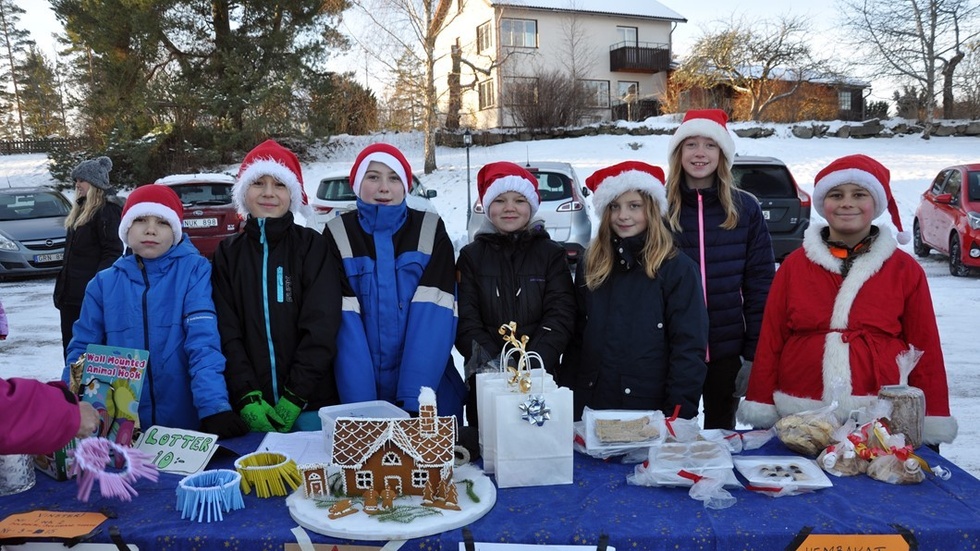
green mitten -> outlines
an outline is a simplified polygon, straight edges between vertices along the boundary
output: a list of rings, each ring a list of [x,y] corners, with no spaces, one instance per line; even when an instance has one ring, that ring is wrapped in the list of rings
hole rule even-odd
[[[287,389],[275,406],[275,411],[283,422],[283,426],[278,430],[281,432],[288,432],[293,426],[296,420],[302,412],[305,402]]]
[[[261,391],[254,391],[245,395],[241,401],[241,416],[248,425],[250,430],[254,432],[276,432],[281,430],[284,424],[282,419],[275,409],[267,402],[262,397]]]

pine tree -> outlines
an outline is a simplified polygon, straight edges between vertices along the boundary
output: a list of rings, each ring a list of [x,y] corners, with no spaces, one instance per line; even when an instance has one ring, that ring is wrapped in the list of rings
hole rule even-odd
[[[20,91],[22,121],[28,136],[47,137],[57,135],[67,135],[62,99],[55,71],[47,59],[33,44],[22,63],[17,66],[15,71],[21,84]]]
[[[4,90],[0,91],[4,99],[17,114],[20,139],[25,139],[25,132],[20,94],[20,84],[17,77],[16,67],[23,58],[27,49],[34,45],[27,30],[17,27],[20,23],[20,16],[26,12],[11,0],[0,0],[0,39],[3,49],[0,65],[3,80],[11,83],[11,90]]]

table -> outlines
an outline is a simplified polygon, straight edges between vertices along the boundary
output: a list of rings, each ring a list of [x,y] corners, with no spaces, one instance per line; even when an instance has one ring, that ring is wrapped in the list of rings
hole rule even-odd
[[[687,489],[627,486],[625,479],[634,467],[575,454],[575,484],[549,487],[498,489],[496,507],[468,528],[476,541],[552,544],[595,544],[603,533],[618,550],[735,549],[785,549],[803,529],[811,526],[814,534],[895,533],[906,530],[914,536],[920,549],[975,549],[980,539],[980,481],[927,448],[919,450],[929,465],[941,465],[953,473],[948,482],[930,476],[921,485],[893,486],[862,476],[846,478],[831,477],[835,487],[803,495],[775,498],[749,491],[731,490],[739,502],[725,510],[708,510],[687,495]],[[119,516],[106,522],[91,541],[109,542],[109,527],[118,526],[124,540],[145,551],[258,550],[282,549],[282,543],[296,541],[290,530],[295,527],[282,498],[259,499],[252,493],[245,496],[246,509],[227,513],[223,522],[205,523],[183,520],[175,509],[175,486],[182,476],[162,474],[158,482],[138,481],[139,495],[131,504],[99,497],[95,491],[89,504],[75,501],[76,483],[57,482],[38,472],[37,486],[26,493],[0,498],[0,517],[36,509],[75,511],[111,510]],[[462,538],[461,529],[406,542],[403,550],[456,551]],[[253,451],[262,439],[261,433],[222,442],[228,449],[241,454]],[[758,455],[791,455],[781,443],[773,440],[758,450],[744,453]],[[208,468],[233,468],[234,455],[218,453]],[[342,541],[308,532],[313,543],[356,543],[381,547],[380,543]]]

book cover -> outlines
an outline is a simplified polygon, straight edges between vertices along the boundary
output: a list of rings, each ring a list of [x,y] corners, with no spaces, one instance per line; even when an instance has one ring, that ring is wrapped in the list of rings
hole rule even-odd
[[[78,393],[80,399],[91,403],[98,412],[102,420],[97,435],[107,438],[122,445],[131,445],[134,432],[139,426],[138,409],[149,353],[145,350],[114,346],[91,344],[86,348]]]

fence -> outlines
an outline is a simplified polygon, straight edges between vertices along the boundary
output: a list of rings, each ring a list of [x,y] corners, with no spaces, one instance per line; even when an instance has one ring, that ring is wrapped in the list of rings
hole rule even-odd
[[[47,138],[45,139],[21,140],[6,140],[0,141],[0,155],[6,155],[36,153],[46,153],[56,148],[66,148],[70,150],[82,149],[86,145],[84,139],[80,138]]]

